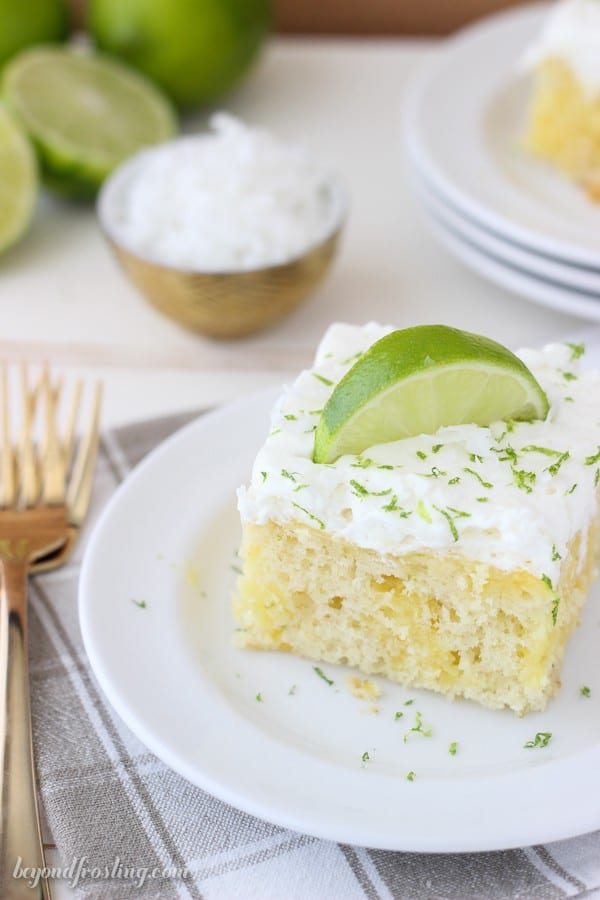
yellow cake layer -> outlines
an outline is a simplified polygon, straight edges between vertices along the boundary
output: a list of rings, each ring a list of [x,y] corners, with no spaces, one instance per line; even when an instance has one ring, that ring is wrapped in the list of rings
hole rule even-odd
[[[596,569],[598,521],[589,530],[585,560],[578,572],[580,534],[561,565],[561,576],[555,593],[540,579],[525,571],[506,572],[451,552],[424,551],[401,556],[383,556],[298,522],[244,525],[242,552],[244,573],[240,578],[233,611],[240,628],[236,636],[243,647],[286,651],[320,661],[355,666],[367,675],[380,674],[404,685],[431,689],[451,697],[466,697],[492,708],[509,707],[519,713],[543,709],[559,686],[559,673],[566,642],[577,622]]]
[[[565,61],[553,58],[545,61],[537,69],[532,110],[525,138],[525,146],[529,151],[553,164],[583,186],[593,200],[600,203],[600,94],[591,99],[584,93],[576,76]]]

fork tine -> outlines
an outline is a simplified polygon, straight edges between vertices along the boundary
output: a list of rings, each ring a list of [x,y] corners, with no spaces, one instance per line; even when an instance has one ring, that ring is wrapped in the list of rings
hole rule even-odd
[[[57,379],[56,386],[52,385],[48,365],[44,364],[41,378],[41,391],[44,395],[45,405],[45,425],[44,438],[40,452],[41,468],[43,475],[41,488],[43,501],[49,505],[57,505],[65,502],[65,495],[66,465],[57,431],[57,411],[62,383]]]
[[[75,439],[75,431],[79,412],[83,383],[81,378],[78,378],[74,386],[68,418],[64,434],[63,447],[64,463],[67,468],[73,455]]]
[[[67,505],[70,524],[78,526],[82,524],[88,509],[91,494],[95,464],[99,443],[99,429],[100,411],[102,399],[102,384],[98,383],[95,389],[92,412],[88,430],[82,437],[67,490]]]
[[[33,428],[39,390],[38,384],[30,392],[27,364],[23,362],[21,366],[21,384],[23,408],[23,420],[18,452],[18,459],[21,477],[21,493],[24,506],[33,506],[38,499],[40,489],[39,476],[33,438]]]
[[[10,426],[10,415],[8,381],[8,375],[6,363],[2,363],[0,372],[1,380],[2,422],[1,480],[0,493],[0,507],[8,507],[14,504],[17,492],[17,486],[15,474],[15,457],[11,441]]]
[[[56,412],[58,407],[62,385],[62,379],[59,375],[53,385],[48,362],[44,362],[41,370],[38,389],[43,400],[45,409],[45,421],[46,425],[39,441],[39,455],[41,459],[45,458],[48,447],[49,436],[52,429],[49,419],[50,413],[56,418]]]

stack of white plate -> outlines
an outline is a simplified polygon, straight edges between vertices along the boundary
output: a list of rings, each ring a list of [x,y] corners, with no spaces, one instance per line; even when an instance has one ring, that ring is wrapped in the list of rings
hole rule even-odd
[[[471,28],[452,41],[442,55],[436,57],[414,85],[407,107],[406,132],[409,152],[426,214],[435,234],[455,256],[482,275],[533,301],[585,318],[600,321],[600,204],[593,204],[580,189],[545,164],[529,156],[520,145],[531,97],[531,76],[519,67],[524,50],[536,37],[548,13],[548,6],[538,4],[494,17]]]

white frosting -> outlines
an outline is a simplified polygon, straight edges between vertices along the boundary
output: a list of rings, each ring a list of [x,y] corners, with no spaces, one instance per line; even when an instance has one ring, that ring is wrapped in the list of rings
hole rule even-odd
[[[510,432],[503,421],[488,427],[465,425],[444,427],[434,435],[423,435],[371,447],[359,457],[344,455],[332,466],[312,463],[314,430],[320,411],[334,388],[315,376],[337,383],[359,353],[392,329],[372,323],[363,327],[332,324],[319,347],[314,367],[301,373],[293,385],[285,389],[273,412],[271,432],[256,458],[250,486],[239,490],[239,508],[243,520],[256,523],[301,521],[383,554],[403,554],[423,548],[454,549],[468,557],[508,570],[524,569],[539,577],[546,574],[554,583],[568,545],[576,533],[586,529],[596,509],[595,477],[600,465],[588,462],[598,451],[600,442],[600,372],[582,372],[570,346],[553,344],[540,351],[523,350],[518,353],[545,390],[551,407],[547,420],[513,424]],[[524,448],[534,447],[555,451],[555,455]]]
[[[552,10],[537,40],[525,54],[523,61],[526,68],[533,68],[548,58],[559,58],[567,62],[576,75],[585,93],[592,96],[600,92],[600,0],[561,0]]]

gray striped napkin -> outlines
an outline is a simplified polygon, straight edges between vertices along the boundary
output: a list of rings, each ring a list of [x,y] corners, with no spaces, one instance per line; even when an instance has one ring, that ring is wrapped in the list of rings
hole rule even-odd
[[[131,468],[153,447],[186,420],[181,417],[122,428],[104,435],[92,511],[72,565],[34,580],[31,607],[31,662],[35,748],[45,816],[66,870],[62,874],[84,897],[125,900],[131,897],[231,900],[380,900],[392,898],[432,898],[466,900],[473,898],[548,898],[600,896],[600,832],[555,844],[501,852],[457,855],[426,855],[377,851],[331,843],[288,831],[239,812],[191,785],[160,763],[122,724],[104,698],[91,673],[82,646],[77,617],[77,586],[80,562],[87,535],[99,511]]]

